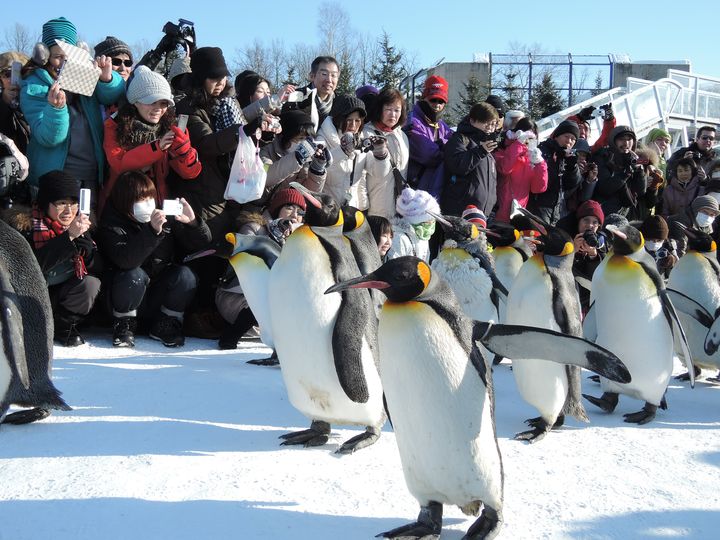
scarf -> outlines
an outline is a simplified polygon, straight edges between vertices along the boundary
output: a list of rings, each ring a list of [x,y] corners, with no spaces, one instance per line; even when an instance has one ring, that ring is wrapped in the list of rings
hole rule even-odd
[[[322,124],[325,118],[329,116],[331,111],[334,98],[334,94],[331,99],[327,99],[326,101],[322,101],[316,93],[315,96],[315,103],[317,110],[319,118],[319,124]]]
[[[385,123],[379,122],[373,122],[373,127],[380,132],[389,133],[393,132],[394,128],[389,127],[384,124]]]
[[[212,109],[211,114],[213,118],[215,132],[221,131],[231,126],[243,123],[243,117],[237,100],[231,96],[227,96],[218,99]]]
[[[437,112],[431,108],[430,104],[423,100],[419,101],[419,107],[428,120],[431,125],[435,126],[442,115],[444,110]]]
[[[37,206],[33,206],[32,213],[32,238],[35,251],[44,246],[52,239],[64,233],[68,229],[57,221],[51,219],[42,212]],[[88,273],[82,255],[76,253],[72,258],[75,274],[78,279],[82,279]]]
[[[133,119],[130,132],[125,136],[123,137],[122,144],[124,148],[129,149],[158,140],[160,137],[160,123],[156,124],[149,124],[137,119]]]

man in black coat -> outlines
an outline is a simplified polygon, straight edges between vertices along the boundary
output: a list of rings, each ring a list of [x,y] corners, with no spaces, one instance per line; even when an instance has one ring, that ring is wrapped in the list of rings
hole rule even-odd
[[[671,179],[675,173],[676,166],[678,161],[683,158],[692,158],[698,167],[701,183],[705,183],[705,178],[709,176],[711,165],[718,156],[713,147],[716,141],[716,128],[712,126],[701,126],[698,130],[694,141],[688,146],[675,151],[667,162],[667,173],[666,178]]]

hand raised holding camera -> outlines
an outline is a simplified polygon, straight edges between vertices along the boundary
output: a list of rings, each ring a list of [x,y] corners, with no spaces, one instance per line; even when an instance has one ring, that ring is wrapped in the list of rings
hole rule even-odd
[[[352,156],[355,150],[356,146],[356,142],[355,135],[349,132],[345,132],[340,139],[340,144],[343,151],[348,157]]]
[[[185,224],[192,224],[195,222],[196,218],[194,211],[191,206],[186,200],[185,198],[180,198],[179,201],[182,205],[182,213],[176,215],[175,219],[179,222]]]
[[[153,230],[159,235],[162,231],[162,226],[168,221],[163,211],[156,208],[152,213],[150,219],[150,224]]]
[[[74,240],[86,232],[90,228],[91,222],[87,215],[78,212],[75,218],[70,224],[67,229],[70,240]]]
[[[315,152],[316,148],[315,144],[309,140],[305,139],[298,144],[294,151],[294,155],[299,165],[303,165],[311,161]]]
[[[382,160],[386,158],[388,154],[388,149],[387,140],[383,137],[374,137],[372,140],[372,151],[374,158],[378,160]]]
[[[497,148],[498,144],[495,140],[488,140],[480,143],[480,146],[483,147],[488,154],[491,153]]]
[[[157,141],[158,146],[161,151],[165,151],[169,150],[173,142],[175,135],[173,131],[169,131],[162,135],[162,137]]]

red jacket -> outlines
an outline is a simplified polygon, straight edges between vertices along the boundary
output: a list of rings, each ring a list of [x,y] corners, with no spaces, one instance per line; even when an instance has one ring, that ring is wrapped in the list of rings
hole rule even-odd
[[[160,150],[156,141],[140,145],[128,150],[119,145],[117,134],[117,124],[113,118],[108,118],[104,124],[104,149],[110,169],[109,177],[104,184],[98,200],[98,215],[102,213],[102,209],[114,185],[116,179],[121,173],[132,170],[139,170],[144,172],[154,181],[157,192],[158,203],[167,197],[168,192],[166,181],[170,167],[181,178],[189,180],[197,178],[201,172],[202,168],[195,149],[191,147],[185,155],[179,156],[172,156],[169,151]]]
[[[512,198],[516,199],[522,207],[526,207],[528,202],[530,193],[542,193],[547,189],[548,181],[548,174],[547,165],[544,160],[535,165],[530,163],[527,146],[515,139],[509,146],[497,150],[494,154],[499,177],[497,187],[497,202],[496,221],[510,222],[510,213]]]

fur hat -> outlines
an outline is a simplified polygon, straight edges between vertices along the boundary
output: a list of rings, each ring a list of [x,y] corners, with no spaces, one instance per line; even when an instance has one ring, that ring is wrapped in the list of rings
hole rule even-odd
[[[427,192],[406,187],[396,201],[396,210],[409,224],[417,224],[429,221],[436,219],[427,212],[432,212],[436,214],[440,214],[440,209],[436,200]]]
[[[555,138],[567,133],[573,134],[577,140],[579,137],[579,128],[577,123],[573,121],[569,120],[564,120],[555,128],[551,135],[551,138]]]
[[[95,45],[94,52],[96,57],[103,56],[116,56],[120,54],[127,54],[132,62],[133,60],[133,55],[128,45],[121,40],[113,36],[107,36],[105,40]]]
[[[446,104],[448,101],[448,83],[444,78],[436,75],[432,75],[425,80],[421,98],[425,100],[438,99],[443,100]]]
[[[361,99],[349,94],[337,96],[334,98],[330,114],[334,119],[339,118],[345,118],[353,112],[359,112],[363,119],[367,114],[364,103]]]
[[[11,51],[0,54],[0,70],[12,67],[13,62],[18,61],[23,65],[28,62],[29,58],[26,54],[20,52],[14,51]]]
[[[714,197],[708,195],[704,195],[695,198],[691,204],[692,211],[696,214],[702,210],[703,212],[717,216],[720,212],[720,208],[718,202]]]
[[[669,228],[667,222],[662,216],[656,215],[649,215],[642,223],[639,228],[645,239],[660,240],[666,240],[669,235]]]
[[[292,188],[284,188],[286,189],[281,189],[275,192],[270,200],[268,207],[268,211],[273,219],[277,219],[279,210],[285,205],[290,204],[294,204],[302,208],[304,212],[306,209],[306,201],[304,196],[298,191]]]
[[[147,66],[139,66],[133,72],[133,76],[129,83],[127,90],[127,99],[130,104],[140,103],[145,105],[149,105],[160,100],[167,100],[172,105],[174,105],[172,92],[169,84],[165,78],[158,73],[151,71]]]
[[[39,187],[37,195],[37,206],[46,214],[50,203],[60,200],[67,199],[79,200],[80,182],[75,178],[59,170],[54,170],[46,173],[39,177]]]
[[[483,228],[487,227],[487,219],[483,212],[478,209],[475,205],[468,205],[463,211],[461,217],[467,221]]]
[[[599,221],[601,226],[604,222],[605,216],[600,204],[596,201],[592,200],[587,200],[578,206],[576,213],[576,218],[579,220],[583,218],[583,217],[592,216],[596,217]]]
[[[222,77],[226,77],[230,75],[221,49],[217,47],[202,47],[195,50],[190,57],[190,66],[192,73],[193,81],[196,86],[201,86],[206,79],[214,79]]]
[[[74,24],[63,16],[58,18],[50,20],[43,24],[42,31],[42,37],[41,41],[49,48],[56,45],[57,40],[61,40],[72,45],[77,45],[77,30]]]

